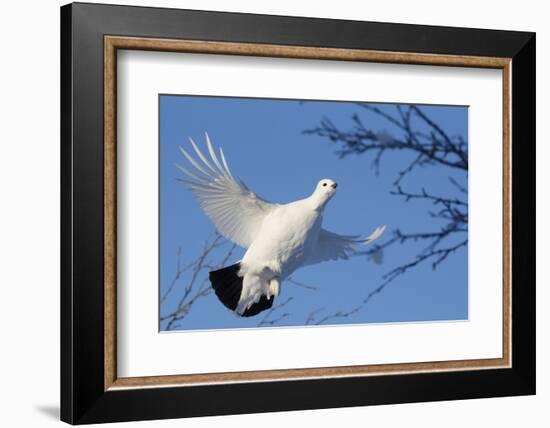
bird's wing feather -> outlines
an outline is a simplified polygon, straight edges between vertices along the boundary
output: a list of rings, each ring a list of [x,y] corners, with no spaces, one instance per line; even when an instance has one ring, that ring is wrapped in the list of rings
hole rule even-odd
[[[314,250],[310,255],[305,264],[306,265],[311,265],[331,260],[346,259],[356,250],[356,246],[369,243],[380,237],[384,231],[386,226],[381,226],[374,230],[374,231],[368,238],[362,238],[358,236],[351,236],[341,235],[322,229],[320,230],[317,244]]]
[[[207,146],[210,159],[205,156],[194,141],[189,139],[197,158],[192,157],[184,148],[180,147],[182,153],[194,169],[191,170],[180,165],[176,166],[190,178],[177,179],[186,184],[196,197],[200,206],[208,217],[212,220],[218,232],[226,238],[245,248],[249,247],[256,237],[266,215],[276,206],[254,194],[242,181],[238,182],[233,178],[222,150],[220,149],[221,163],[208,136],[206,135]]]

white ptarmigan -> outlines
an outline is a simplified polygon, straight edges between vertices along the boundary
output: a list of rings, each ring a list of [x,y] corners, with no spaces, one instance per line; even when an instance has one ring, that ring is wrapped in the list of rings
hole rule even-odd
[[[221,147],[217,156],[207,133],[206,142],[210,159],[205,156],[191,138],[190,142],[198,159],[193,158],[186,150],[180,147],[181,152],[193,167],[194,172],[178,164],[177,167],[191,179],[181,179],[195,195],[201,208],[213,222],[218,232],[227,239],[246,249],[244,257],[234,265],[210,272],[209,279],[218,298],[226,307],[243,317],[253,316],[271,307],[275,298],[279,295],[281,283],[300,267],[330,260],[347,259],[357,245],[372,242],[383,233],[385,226],[379,227],[367,238],[341,235],[322,229],[323,212],[327,203],[336,193],[337,183],[330,179],[323,179],[318,182],[314,191],[309,197],[286,204],[273,204],[259,197],[241,180],[235,180],[229,168]]]

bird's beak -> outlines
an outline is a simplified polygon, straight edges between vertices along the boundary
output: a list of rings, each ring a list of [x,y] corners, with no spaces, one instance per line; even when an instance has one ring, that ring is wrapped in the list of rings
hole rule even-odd
[[[338,185],[337,183],[333,183],[332,186],[332,188],[336,189]]]

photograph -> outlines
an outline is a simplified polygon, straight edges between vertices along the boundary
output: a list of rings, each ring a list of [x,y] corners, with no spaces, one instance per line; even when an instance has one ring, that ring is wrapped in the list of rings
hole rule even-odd
[[[468,321],[468,106],[384,103],[374,101],[345,101],[158,94],[159,199],[159,332],[256,328],[307,327],[377,323]]]

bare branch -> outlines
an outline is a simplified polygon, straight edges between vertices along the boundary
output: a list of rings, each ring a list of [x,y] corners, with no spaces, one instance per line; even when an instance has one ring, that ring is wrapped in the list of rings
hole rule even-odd
[[[299,287],[311,290],[317,290],[317,287],[302,283],[295,280],[290,277],[285,280]]]
[[[333,143],[338,144],[337,155],[340,159],[350,155],[361,155],[372,152],[373,156],[371,166],[378,175],[382,156],[387,153],[405,151],[414,155],[405,167],[398,171],[390,194],[403,198],[407,202],[426,203],[438,209],[427,211],[430,217],[445,224],[434,230],[404,233],[397,227],[385,242],[378,243],[364,251],[358,251],[354,255],[372,257],[378,252],[397,244],[402,245],[415,242],[425,242],[424,247],[409,261],[392,269],[382,277],[382,282],[365,297],[361,304],[347,311],[337,311],[315,320],[318,310],[308,316],[307,323],[321,324],[334,319],[351,317],[362,309],[376,295],[399,276],[424,263],[431,262],[432,270],[436,268],[452,254],[462,248],[467,246],[468,218],[467,188],[459,183],[455,178],[449,176],[449,182],[463,197],[436,195],[423,188],[418,192],[405,191],[402,187],[402,182],[419,167],[439,166],[467,176],[468,170],[468,143],[462,136],[451,136],[439,125],[418,105],[397,105],[394,114],[369,103],[357,103],[360,108],[371,114],[381,117],[388,123],[390,131],[374,131],[365,124],[366,119],[354,114],[351,119],[352,127],[347,130],[339,129],[329,118],[323,118],[317,127],[303,131],[306,134],[315,135],[329,139]]]
[[[336,154],[341,158],[351,154],[362,154],[368,152],[376,152],[372,165],[376,172],[380,165],[380,160],[385,151],[408,151],[416,153],[414,160],[403,170],[398,173],[397,183],[401,181],[403,177],[412,171],[415,167],[428,164],[438,164],[452,168],[467,171],[468,167],[467,145],[462,138],[451,138],[416,105],[409,106],[405,109],[401,106],[397,106],[397,115],[393,116],[375,106],[365,103],[358,103],[359,106],[385,119],[403,134],[401,138],[393,137],[387,132],[375,132],[367,128],[357,114],[352,116],[353,127],[348,131],[339,130],[329,118],[323,118],[318,126],[304,131],[305,134],[315,135],[328,138],[334,143],[338,142],[343,143]],[[413,121],[413,113],[433,130],[429,133],[415,131]]]
[[[213,238],[207,239],[204,243],[202,252],[194,261],[182,268],[181,265],[181,250],[178,250],[177,268],[174,277],[167,290],[161,298],[161,304],[165,301],[168,295],[177,289],[182,291],[182,292],[175,309],[166,314],[161,314],[160,318],[160,322],[166,322],[165,330],[171,330],[176,328],[178,322],[185,318],[189,313],[194,304],[201,298],[207,296],[212,293],[212,289],[207,278],[201,276],[209,270],[218,268],[224,265],[232,256],[236,245],[232,245],[217,264],[209,262],[208,259],[212,252],[227,243],[220,234],[215,234]],[[193,271],[184,287],[176,286],[183,278],[183,274],[189,270]]]
[[[273,314],[280,310],[282,308],[289,304],[293,299],[293,297],[290,297],[282,302],[274,306],[266,312],[265,316],[259,321],[257,325],[258,327],[267,326],[272,326],[279,322],[290,315],[290,313],[286,312],[283,313],[274,318],[271,318]]]
[[[319,313],[326,309],[324,308],[319,308],[310,312],[307,317],[305,321],[305,325],[308,325],[315,324],[315,317],[316,317],[318,313]]]
[[[192,267],[194,263],[190,263],[184,267],[181,267],[181,246],[177,252],[177,263],[175,275],[168,288],[161,298],[160,302],[163,303],[171,292],[183,273],[184,273]]]

